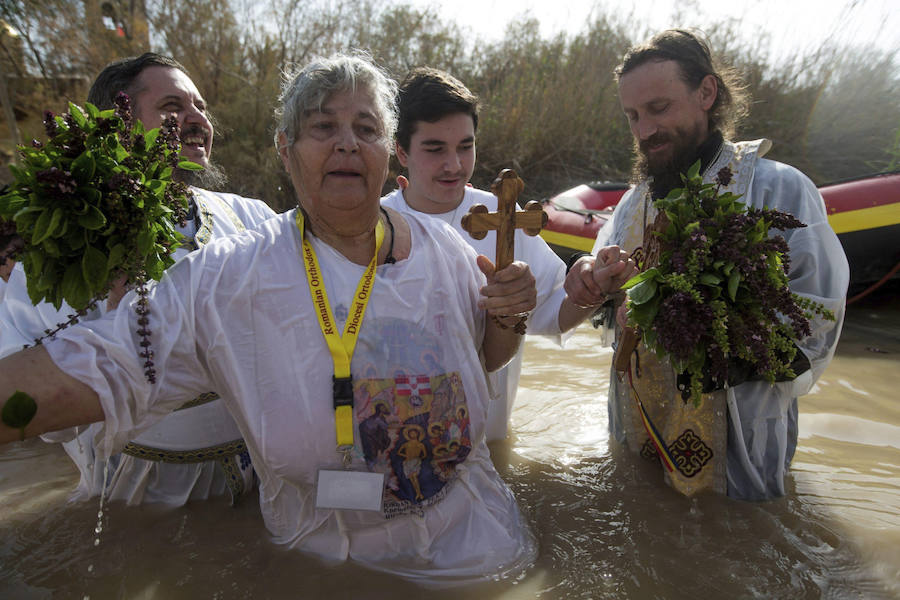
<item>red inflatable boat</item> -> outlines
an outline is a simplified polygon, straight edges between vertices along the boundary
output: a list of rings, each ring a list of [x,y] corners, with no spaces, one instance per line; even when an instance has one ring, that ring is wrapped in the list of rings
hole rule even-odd
[[[900,172],[891,172],[827,184],[819,188],[825,201],[830,223],[842,243],[851,268],[851,284],[855,287],[883,282],[897,274],[900,269]],[[590,252],[597,232],[607,220],[628,186],[622,183],[596,182],[577,186],[545,201],[544,208],[550,221],[540,235],[565,260],[575,251]]]

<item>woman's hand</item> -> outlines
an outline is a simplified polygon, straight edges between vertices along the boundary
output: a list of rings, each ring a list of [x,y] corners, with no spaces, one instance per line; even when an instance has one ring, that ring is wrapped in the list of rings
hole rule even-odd
[[[478,303],[492,318],[486,323],[482,349],[486,370],[493,371],[500,368],[506,364],[515,356],[525,332],[525,320],[529,312],[535,308],[537,295],[534,277],[526,263],[517,261],[498,271],[493,263],[486,256],[478,255],[477,264],[487,278],[487,284],[481,290],[482,298]]]
[[[485,256],[480,255],[476,258],[478,266],[487,278],[487,284],[480,290],[483,297],[479,302],[479,306],[487,311],[490,315],[498,317],[518,316],[525,315],[535,308],[537,295],[534,277],[526,263],[517,261],[498,271],[492,261]]]

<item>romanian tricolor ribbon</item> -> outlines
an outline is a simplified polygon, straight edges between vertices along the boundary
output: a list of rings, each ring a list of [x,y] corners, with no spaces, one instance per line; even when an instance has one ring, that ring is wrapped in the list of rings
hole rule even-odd
[[[656,450],[659,457],[664,466],[669,472],[673,472],[675,469],[674,461],[662,436],[653,423],[649,415],[644,407],[634,386],[633,382],[631,365],[629,364],[627,372],[632,394],[638,407],[642,422],[649,437]]]

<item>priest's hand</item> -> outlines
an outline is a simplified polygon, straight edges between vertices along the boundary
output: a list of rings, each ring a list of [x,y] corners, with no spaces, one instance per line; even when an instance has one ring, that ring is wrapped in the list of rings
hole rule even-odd
[[[573,304],[581,308],[589,308],[598,306],[606,301],[608,295],[619,290],[623,284],[638,272],[634,262],[625,251],[616,246],[607,246],[599,250],[596,256],[585,256],[580,258],[568,272],[564,285],[568,298]]]
[[[627,302],[622,302],[618,307],[616,311],[616,322],[621,330],[625,330],[628,326],[627,321],[628,321],[627,312]]]

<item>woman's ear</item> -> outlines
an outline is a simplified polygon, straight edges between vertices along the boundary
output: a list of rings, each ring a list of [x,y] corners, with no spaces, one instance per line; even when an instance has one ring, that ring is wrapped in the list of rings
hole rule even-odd
[[[289,172],[290,157],[289,146],[286,134],[282,131],[278,133],[277,140],[277,149],[285,170]]]

